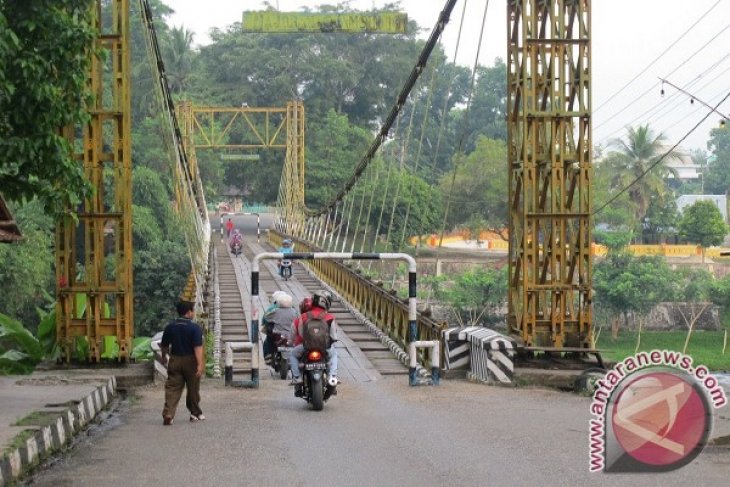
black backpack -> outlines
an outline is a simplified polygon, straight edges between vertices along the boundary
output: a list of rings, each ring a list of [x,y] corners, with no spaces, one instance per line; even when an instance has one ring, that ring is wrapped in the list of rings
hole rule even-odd
[[[331,339],[329,331],[329,325],[325,319],[327,314],[326,312],[322,312],[316,318],[311,311],[306,314],[307,319],[303,325],[302,333],[304,350],[314,350],[325,351],[331,346]]]

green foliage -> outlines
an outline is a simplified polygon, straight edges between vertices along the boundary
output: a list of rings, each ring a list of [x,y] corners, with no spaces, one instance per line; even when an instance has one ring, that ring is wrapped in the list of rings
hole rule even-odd
[[[443,200],[447,201],[451,195],[448,221],[452,226],[468,222],[474,215],[478,215],[490,226],[496,228],[502,228],[506,225],[508,218],[508,207],[505,203],[508,195],[508,171],[506,142],[500,140],[496,140],[481,136],[477,140],[475,150],[460,161],[454,170],[456,174],[455,179],[453,171],[444,175],[440,183],[440,189]]]
[[[728,194],[730,187],[730,124],[726,123],[724,127],[716,128],[711,131],[711,135],[708,146],[712,153],[704,179],[705,194]]]
[[[593,235],[595,242],[606,246],[610,252],[620,251],[630,244],[630,243],[633,238],[633,233],[629,231],[612,231],[594,230]]]
[[[133,238],[133,244],[135,251],[142,251],[148,249],[153,242],[158,242],[162,240],[162,234],[159,223],[154,216],[153,210],[148,207],[132,205],[133,217],[133,224],[132,228]]]
[[[680,157],[679,153],[671,152],[658,164],[659,158],[663,156],[665,152],[666,137],[663,133],[655,134],[648,124],[636,128],[632,127],[628,128],[626,140],[616,139],[611,142],[617,151],[604,162],[613,173],[612,187],[618,189],[629,187],[627,192],[630,199],[636,204],[635,221],[642,222],[652,199],[657,199],[662,203],[670,195],[665,180],[671,174],[677,176],[676,171],[665,164]]]
[[[44,215],[44,210],[40,200],[33,200],[24,205],[10,207],[25,237],[22,241],[14,244],[0,245],[0,311],[18,320],[33,331],[38,319],[37,309],[48,307],[53,300],[52,296],[54,281],[53,269],[54,261],[54,250],[51,218]]]
[[[85,104],[88,96],[87,73],[90,61],[89,48],[94,35],[90,22],[90,10],[88,0],[38,0],[31,2],[4,2],[0,16],[0,187],[8,199],[16,201],[38,197],[48,212],[59,215],[68,208],[75,208],[84,196],[90,194],[91,185],[84,178],[82,165],[72,157],[69,144],[59,133],[59,127],[82,123],[86,119]]]
[[[612,315],[623,314],[625,319],[628,312],[643,314],[660,302],[673,301],[678,294],[678,284],[672,271],[667,264],[663,257],[653,256],[641,256],[637,257],[627,252],[610,252],[606,259],[595,265],[593,274],[594,304],[597,308],[602,308]]]
[[[368,131],[350,124],[346,115],[339,114],[331,108],[320,118],[309,122],[308,129],[310,136],[307,141],[307,163],[305,175],[306,205],[312,208],[318,208],[327,203],[344,184],[348,180],[360,158],[370,144],[372,137]]]
[[[669,198],[663,203],[655,199],[650,202],[646,215],[642,224],[642,229],[645,243],[657,243],[676,233],[676,226],[679,218],[677,208],[676,201]]]
[[[190,268],[190,263],[186,247],[180,236],[180,241],[156,241],[150,242],[146,249],[134,253],[135,325],[135,334],[139,336],[150,336],[163,328],[173,311],[174,304],[184,288]]]
[[[60,350],[56,343],[56,312],[55,308],[53,310],[43,315],[38,326],[37,336],[46,358],[52,361],[57,360],[60,356]]]
[[[703,268],[680,268],[675,271],[682,290],[678,297],[681,301],[694,302],[706,302],[710,300],[712,293],[712,289],[715,280],[713,274]]]
[[[728,229],[719,210],[712,201],[698,201],[684,210],[678,226],[680,235],[689,242],[700,244],[703,248],[721,244],[728,231]]]
[[[161,235],[168,235],[168,232],[172,230],[170,227],[172,217],[171,196],[162,179],[159,173],[152,168],[143,166],[137,166],[133,169],[132,182],[132,197],[133,203],[139,207],[144,207],[151,211],[158,225],[158,229]]]
[[[715,304],[721,307],[723,315],[730,316],[730,274],[726,274],[723,278],[715,280],[711,283],[709,291],[709,299]]]
[[[430,278],[427,282],[437,300],[449,306],[455,317],[462,324],[475,325],[481,323],[493,323],[500,319],[498,307],[507,301],[507,270],[506,266],[501,269],[483,268],[476,268],[453,277],[450,283],[443,278]]]
[[[19,322],[4,314],[0,314],[0,374],[26,374],[32,372],[35,366],[43,357],[43,350],[39,341]]]
[[[152,339],[149,337],[137,337],[133,339],[133,346],[131,354],[131,358],[138,361],[145,361],[153,359],[154,353],[151,348],[151,343]]]

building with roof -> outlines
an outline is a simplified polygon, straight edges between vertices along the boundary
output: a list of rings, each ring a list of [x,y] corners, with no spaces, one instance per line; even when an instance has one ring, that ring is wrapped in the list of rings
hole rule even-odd
[[[22,239],[22,235],[16,222],[6,204],[1,194],[0,197],[0,243],[8,243],[20,241]]]

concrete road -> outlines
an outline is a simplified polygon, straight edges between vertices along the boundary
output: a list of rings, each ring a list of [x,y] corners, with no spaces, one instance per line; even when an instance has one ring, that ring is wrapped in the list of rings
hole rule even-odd
[[[322,412],[312,412],[304,401],[293,396],[292,388],[284,381],[264,380],[258,390],[224,388],[217,380],[204,381],[202,405],[208,420],[189,424],[185,410],[179,410],[175,424],[168,428],[161,425],[162,387],[138,389],[119,425],[100,435],[87,437],[59,462],[39,474],[25,485],[52,486],[174,486],[189,485],[248,486],[441,486],[546,485],[551,486],[634,485],[727,485],[730,472],[730,449],[708,448],[693,462],[680,470],[664,474],[625,475],[591,474],[588,470],[589,397],[538,389],[512,389],[486,386],[462,381],[444,381],[440,387],[410,388],[404,378],[387,378],[378,382],[342,384],[339,395],[329,401]]]

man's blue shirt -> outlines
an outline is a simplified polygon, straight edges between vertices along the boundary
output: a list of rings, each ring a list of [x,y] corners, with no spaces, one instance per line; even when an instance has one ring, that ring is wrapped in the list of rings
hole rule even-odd
[[[194,348],[202,345],[202,330],[199,325],[187,318],[180,317],[166,326],[164,330],[161,345],[163,347],[171,347],[170,354],[174,356],[183,356],[194,355]]]

